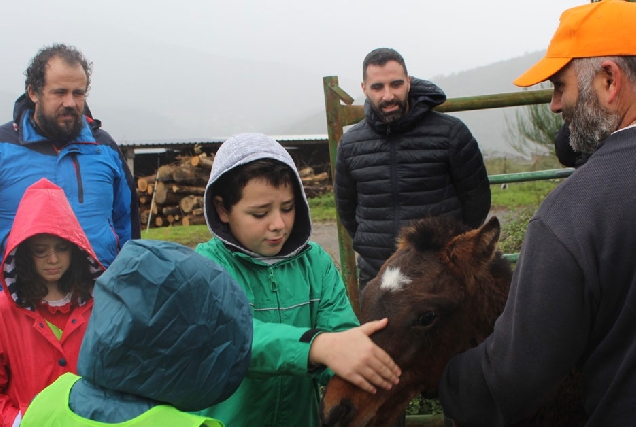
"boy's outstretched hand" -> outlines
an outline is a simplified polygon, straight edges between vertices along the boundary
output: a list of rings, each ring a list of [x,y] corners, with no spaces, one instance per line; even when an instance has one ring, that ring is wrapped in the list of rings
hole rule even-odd
[[[358,327],[341,332],[321,333],[313,340],[309,354],[309,363],[326,365],[339,376],[371,393],[376,393],[376,386],[388,389],[399,382],[401,371],[388,354],[374,343],[368,336],[385,327],[388,321],[385,317],[383,320],[372,321]]]

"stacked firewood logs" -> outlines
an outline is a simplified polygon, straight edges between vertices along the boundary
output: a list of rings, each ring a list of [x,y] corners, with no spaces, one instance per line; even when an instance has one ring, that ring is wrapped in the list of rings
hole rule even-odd
[[[190,157],[181,157],[178,162],[160,166],[154,176],[138,177],[137,182],[137,193],[139,200],[141,228],[152,227],[159,227],[175,225],[192,225],[205,224],[203,197],[208,178],[210,173],[214,157],[203,154]],[[305,167],[299,170],[305,193],[309,199],[332,191],[327,171],[316,175],[312,167]]]
[[[333,188],[329,183],[329,176],[327,172],[323,172],[315,175],[313,167],[305,167],[298,170],[304,189],[307,198],[317,197],[333,190]]]
[[[141,225],[146,228],[150,222],[150,227],[158,227],[172,225],[183,225],[206,224],[203,212],[203,196],[213,161],[213,156],[209,157],[205,153],[192,157],[183,157],[176,163],[163,165],[158,168],[156,175],[137,178],[137,192],[139,199]]]

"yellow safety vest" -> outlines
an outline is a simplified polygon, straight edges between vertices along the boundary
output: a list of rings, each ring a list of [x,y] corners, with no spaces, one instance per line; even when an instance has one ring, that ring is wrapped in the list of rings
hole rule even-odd
[[[72,412],[68,404],[71,389],[73,385],[81,377],[67,372],[61,376],[52,384],[37,395],[29,406],[21,422],[20,427],[85,427],[89,426],[102,427],[109,424],[84,418]],[[129,421],[111,424],[120,427],[203,427],[225,427],[223,423],[214,419],[179,411],[174,407],[166,405],[158,405]]]

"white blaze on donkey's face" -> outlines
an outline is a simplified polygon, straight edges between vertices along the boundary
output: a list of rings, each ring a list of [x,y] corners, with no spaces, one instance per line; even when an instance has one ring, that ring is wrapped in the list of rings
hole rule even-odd
[[[404,285],[411,283],[411,279],[407,276],[402,273],[399,268],[395,267],[388,267],[384,272],[382,276],[382,280],[380,288],[393,292],[402,290]]]

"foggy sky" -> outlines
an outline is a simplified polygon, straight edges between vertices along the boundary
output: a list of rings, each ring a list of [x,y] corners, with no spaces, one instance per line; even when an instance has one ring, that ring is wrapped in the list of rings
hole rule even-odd
[[[361,64],[365,55],[377,46],[393,47],[404,55],[410,75],[426,78],[455,73],[545,49],[556,28],[562,10],[588,2],[576,0],[390,0],[319,0],[223,0],[92,0],[35,0],[28,2],[8,1],[3,3],[0,30],[0,50],[4,55],[0,69],[0,95],[7,99],[24,91],[24,71],[30,59],[40,47],[60,41],[78,47],[94,65],[89,105],[103,105],[102,111],[116,118],[118,108],[122,115],[142,106],[157,106],[166,116],[153,119],[156,124],[171,119],[180,126],[172,132],[181,135],[189,129],[198,136],[212,132],[205,126],[212,116],[217,118],[216,127],[228,122],[225,112],[236,122],[230,132],[254,121],[251,117],[300,96],[310,97],[316,111],[324,110],[321,77],[335,74],[353,97],[360,96]],[[235,111],[223,111],[233,93],[242,98],[255,98],[264,103],[257,112],[242,107]],[[294,84],[284,94],[285,88],[272,89],[271,74],[261,74],[257,63],[269,63],[278,74]],[[12,103],[0,104],[0,124],[11,117]],[[224,69],[241,63],[249,72]],[[305,104],[304,116],[309,116],[314,109]],[[208,110],[208,116],[197,116],[199,110]],[[294,82],[295,76],[304,82]]]
[[[580,0],[384,0],[271,0],[267,1],[251,0],[110,0],[106,1],[36,0],[29,2],[4,2],[2,24],[0,28],[0,51],[15,58],[19,67],[12,70],[17,84],[29,59],[40,46],[60,41],[75,45],[97,64],[113,57],[91,55],[96,44],[114,44],[111,53],[124,48],[127,33],[164,43],[194,48],[206,52],[243,59],[277,62],[297,66],[321,75],[340,75],[360,79],[361,62],[365,54],[373,48],[383,46],[393,47],[402,53],[414,75],[431,76],[456,72],[546,48],[564,9],[586,3]]]

